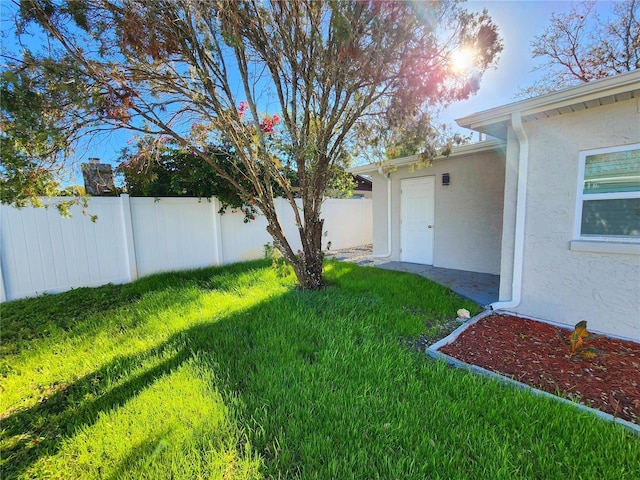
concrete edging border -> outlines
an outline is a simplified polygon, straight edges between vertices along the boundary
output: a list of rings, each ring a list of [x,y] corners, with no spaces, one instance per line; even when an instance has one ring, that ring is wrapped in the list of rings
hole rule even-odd
[[[460,326],[449,335],[426,349],[426,354],[435,359],[442,360],[451,365],[457,368],[463,369],[496,380],[505,385],[528,391],[535,395],[543,396],[575,407],[584,412],[592,414],[598,418],[605,421],[618,424],[635,434],[640,436],[640,426],[626,420],[615,417],[610,414],[567,399],[563,398],[533,387],[505,376],[478,366],[466,363],[438,351],[442,347],[454,342],[462,332],[482,319],[493,314],[512,314],[508,312],[486,310],[475,316]]]

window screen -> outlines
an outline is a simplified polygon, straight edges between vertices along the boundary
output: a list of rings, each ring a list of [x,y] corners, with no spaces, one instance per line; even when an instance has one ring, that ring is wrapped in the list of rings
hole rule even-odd
[[[621,148],[616,151],[600,153],[588,153],[583,156],[584,162],[584,172],[581,196],[580,231],[580,236],[611,236],[640,237],[640,148]]]
[[[590,155],[586,156],[585,163],[584,185],[583,194],[607,193],[640,191],[640,150],[631,150],[629,151],[617,152],[604,154]]]

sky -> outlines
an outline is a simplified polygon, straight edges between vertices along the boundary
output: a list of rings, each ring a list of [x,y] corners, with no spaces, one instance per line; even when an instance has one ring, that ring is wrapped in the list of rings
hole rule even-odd
[[[573,2],[558,0],[540,0],[534,1],[512,0],[493,1],[479,0],[467,1],[467,9],[471,11],[481,11],[484,7],[498,27],[504,43],[504,49],[501,54],[496,69],[485,72],[478,93],[470,99],[456,103],[444,112],[441,120],[455,125],[455,119],[492,108],[508,104],[521,99],[516,97],[517,92],[522,88],[529,86],[544,73],[531,71],[541,60],[531,58],[531,43],[535,37],[540,35],[550,23],[552,13],[561,14],[570,12]],[[598,1],[595,8],[602,19],[611,9],[613,2],[605,1]],[[456,126],[456,130],[467,134],[472,132]]]
[[[512,0],[489,1],[485,0],[469,0],[464,6],[470,11],[481,11],[485,8],[498,27],[504,43],[504,49],[500,56],[496,69],[485,72],[482,78],[479,91],[470,99],[456,103],[445,110],[439,121],[451,124],[455,130],[467,134],[472,132],[456,127],[454,119],[517,101],[516,94],[521,88],[531,85],[542,72],[531,72],[538,61],[531,58],[530,45],[535,36],[540,35],[549,23],[552,13],[566,13],[571,10],[572,2],[568,0],[538,0],[534,1]],[[78,151],[78,160],[85,161],[90,157],[99,157],[103,162],[116,164],[119,152],[133,136],[127,132],[118,132],[94,140],[88,147]],[[613,2],[599,0],[596,9],[602,18],[610,11]],[[6,0],[0,0],[0,5],[5,4]]]

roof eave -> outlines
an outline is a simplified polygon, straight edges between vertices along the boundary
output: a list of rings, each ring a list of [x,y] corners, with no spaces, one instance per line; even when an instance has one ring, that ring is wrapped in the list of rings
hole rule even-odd
[[[447,159],[491,151],[504,146],[504,141],[500,139],[492,139],[481,142],[477,142],[468,144],[464,144],[453,148],[452,153],[448,156],[440,156],[435,158],[434,161],[439,161]],[[417,155],[409,156],[395,159],[382,163],[374,163],[353,167],[347,170],[349,173],[356,174],[370,173],[378,171],[381,166],[386,167],[401,167],[415,163],[419,160]]]
[[[633,98],[640,95],[640,69],[627,73],[560,90],[555,92],[501,106],[456,119],[456,123],[461,127],[489,134],[506,140],[506,132],[513,113],[520,112],[523,120],[530,116],[533,120],[539,116],[549,116],[567,113],[574,111],[571,107],[582,103],[580,110],[592,107],[591,103],[601,104],[600,100],[611,98],[616,101],[615,96],[619,95],[628,94]]]

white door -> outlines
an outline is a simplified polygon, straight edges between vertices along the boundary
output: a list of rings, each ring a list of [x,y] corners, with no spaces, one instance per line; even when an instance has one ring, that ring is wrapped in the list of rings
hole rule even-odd
[[[434,235],[435,177],[429,176],[412,179],[401,180],[401,261],[429,265],[433,265]]]

